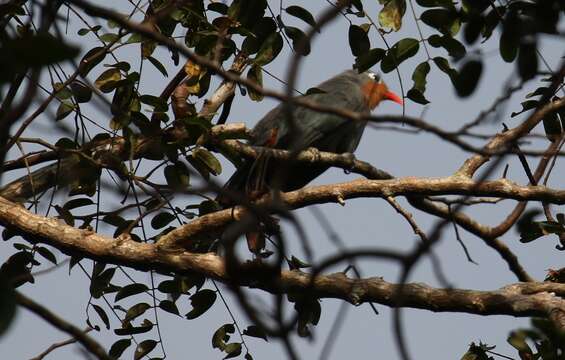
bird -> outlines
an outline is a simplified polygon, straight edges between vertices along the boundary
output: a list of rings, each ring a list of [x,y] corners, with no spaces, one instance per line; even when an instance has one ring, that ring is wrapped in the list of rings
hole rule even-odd
[[[358,121],[296,105],[291,108],[293,122],[289,121],[282,102],[266,114],[252,129],[249,145],[267,148],[296,151],[312,148],[325,152],[341,153],[353,153],[357,148],[368,121]],[[327,170],[330,166],[317,164],[281,164],[264,153],[253,159],[245,160],[226,183],[217,201],[224,208],[235,205],[234,199],[243,196],[253,200],[267,192],[276,183],[278,190],[285,192],[300,189]],[[321,83],[300,98],[320,105],[340,108],[366,115],[378,106],[381,101],[388,100],[403,105],[402,98],[390,90],[378,74],[370,71],[360,73],[353,69],[345,71]],[[248,246],[253,253],[264,247],[264,239],[249,239],[261,235],[256,232],[247,234]],[[281,166],[286,166],[284,172],[281,176]]]

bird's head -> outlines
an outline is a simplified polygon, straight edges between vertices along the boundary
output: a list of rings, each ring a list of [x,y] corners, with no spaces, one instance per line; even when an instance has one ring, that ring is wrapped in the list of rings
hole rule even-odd
[[[378,74],[368,71],[363,73],[359,74],[362,78],[362,92],[368,105],[369,105],[370,109],[374,109],[381,101],[386,100],[390,100],[395,102],[403,106],[403,101],[401,97],[389,90],[387,86]]]

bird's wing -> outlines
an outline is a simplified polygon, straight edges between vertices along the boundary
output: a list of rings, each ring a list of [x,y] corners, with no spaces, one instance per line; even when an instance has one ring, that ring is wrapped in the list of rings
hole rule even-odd
[[[268,146],[279,148],[304,148],[310,146],[320,139],[334,132],[342,127],[351,120],[332,114],[318,112],[304,107],[295,106],[293,110],[293,116],[295,128],[293,133],[292,128],[286,118],[281,104],[269,112],[255,127],[253,131],[254,135],[253,145]],[[303,96],[304,99],[326,106],[339,107],[354,111],[368,111],[366,106],[359,96],[354,96],[343,91],[344,92],[319,93]]]

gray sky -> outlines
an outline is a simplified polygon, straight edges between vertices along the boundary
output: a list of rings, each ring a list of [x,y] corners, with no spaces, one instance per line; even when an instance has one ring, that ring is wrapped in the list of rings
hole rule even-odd
[[[416,359],[452,359],[461,357],[471,340],[497,345],[496,351],[514,357],[518,356],[506,342],[509,330],[528,325],[530,320],[501,316],[482,317],[463,314],[436,313],[418,310],[404,310],[404,325],[411,355]],[[367,128],[356,157],[399,176],[445,176],[451,174],[469,155],[431,135],[398,133]],[[497,53],[498,37],[494,37],[481,48],[486,66],[477,91],[463,102],[457,98],[447,77],[432,65],[426,96],[431,102],[425,114],[426,121],[446,129],[455,129],[474,118],[500,94],[513,69],[502,61]],[[351,249],[368,245],[409,251],[418,241],[405,221],[382,199],[349,200],[345,206],[330,204],[318,207],[331,221],[333,228]],[[435,250],[450,281],[456,288],[496,289],[516,280],[503,261],[479,239],[463,231],[462,237],[477,265],[468,263],[451,227],[447,227],[442,241]],[[377,306],[381,315],[375,316],[367,304],[357,307],[350,306],[329,358],[340,359],[348,357],[398,359],[391,328],[391,312],[387,307]],[[205,359],[222,358],[222,354],[211,347],[211,335],[222,324],[232,322],[225,308],[218,300],[211,311],[196,320],[186,321],[161,311],[158,315],[168,359],[198,358]],[[85,327],[85,309],[89,297],[87,276],[76,266],[69,277],[67,265],[36,279],[36,284],[26,284],[21,290],[77,326]],[[314,41],[311,55],[302,61],[298,88],[304,90],[351,66],[353,59],[347,43],[348,22],[339,17]],[[2,357],[8,359],[32,358],[54,342],[67,339],[68,335],[61,333],[27,311],[20,311],[12,328],[0,341]],[[520,244],[516,232],[511,230],[504,238],[532,276],[542,280],[548,267],[563,267],[561,253],[554,249],[556,239],[547,237],[530,244]],[[320,324],[314,329],[315,341],[293,339],[303,359],[318,357],[339,305],[339,301],[323,300]],[[318,259],[337,250],[308,208],[295,212],[305,227]],[[239,96],[234,102],[229,121],[254,125],[276,102],[267,99],[257,104]],[[255,359],[285,358],[279,342],[245,338]],[[515,203],[507,200],[504,204],[480,206],[470,214],[490,225],[499,223]],[[364,276],[381,276],[388,281],[397,281],[397,266],[372,260],[361,262]],[[145,63],[142,88],[145,93],[157,95],[168,81],[153,69],[149,63]],[[543,39],[541,52],[553,69],[563,52],[563,44],[554,39]],[[508,118],[510,112],[519,110],[524,94],[534,90],[537,86],[531,81],[522,93],[518,93],[508,104],[503,120],[511,128],[525,117]],[[418,265],[410,280],[440,286],[427,259]],[[419,54],[400,67],[405,91],[411,87],[411,71],[418,63],[426,59],[422,48]],[[357,175],[346,175],[340,170],[332,170],[315,180],[314,184],[331,183],[355,179]],[[290,54],[286,46],[284,53],[266,69],[284,79]],[[45,115],[30,130],[29,135],[58,138],[60,133],[45,133],[46,129],[54,129]],[[392,44],[400,36],[417,36],[414,22],[408,10],[401,33],[387,37]],[[508,159],[510,179],[522,184],[528,182],[517,159]],[[77,346],[68,346],[53,353],[47,358],[64,360],[80,358]],[[222,291],[242,328],[249,324],[226,289]],[[119,338],[104,329],[100,333],[92,334],[107,347]],[[436,220],[414,210],[415,220],[425,229],[429,229]],[[14,252],[12,240],[0,243],[0,262]],[[400,114],[402,110],[396,104],[388,103],[378,107],[377,113]],[[565,173],[564,164],[558,164],[549,183],[558,186]],[[407,100],[406,114],[419,117],[424,107]],[[170,76],[176,72],[166,51],[159,51],[156,56],[168,67]],[[383,75],[390,88],[401,93],[396,73]],[[322,1],[304,3],[315,15],[328,5]],[[135,279],[150,284],[149,274],[125,269]],[[289,247],[297,254],[301,253],[296,235],[289,233]],[[282,90],[280,83],[264,74],[265,87]],[[384,47],[373,28],[370,34],[372,47]],[[376,20],[379,6],[365,1],[369,14]],[[136,59],[137,47],[126,47],[121,55]],[[486,134],[501,130],[501,123],[481,128]],[[136,297],[119,303],[126,308],[142,299]],[[114,194],[104,196],[105,205],[115,204]],[[233,167],[226,163],[222,179],[231,175]],[[191,308],[186,298],[182,304],[181,314]],[[432,55],[447,56],[441,50],[431,48]],[[76,34],[76,24],[72,23],[68,34]],[[95,323],[101,324],[91,309],[90,315]],[[424,35],[432,35],[432,30],[424,26]],[[544,148],[548,142],[540,141],[536,148]],[[140,341],[150,337],[144,334],[135,338]],[[120,8],[129,8],[127,2],[120,2]],[[90,261],[83,261],[84,266],[90,271]],[[503,169],[498,169],[493,177],[499,177]],[[118,322],[113,317],[112,326],[117,328]],[[100,5],[116,4],[101,0]],[[278,10],[278,1],[270,3]],[[86,36],[79,41],[94,40]],[[153,356],[159,356],[159,351],[154,349]],[[57,252],[60,261],[66,257]],[[65,122],[72,125],[70,116]]]

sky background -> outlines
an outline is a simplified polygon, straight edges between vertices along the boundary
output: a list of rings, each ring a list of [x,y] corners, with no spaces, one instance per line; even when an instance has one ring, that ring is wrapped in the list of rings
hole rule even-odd
[[[345,206],[330,204],[317,207],[330,221],[331,227],[319,223],[308,208],[294,212],[305,228],[318,260],[338,251],[326,233],[333,231],[352,249],[369,246],[409,251],[418,241],[408,224],[383,199],[359,199],[347,201]],[[517,358],[517,353],[505,342],[510,329],[529,325],[529,320],[502,316],[485,317],[407,309],[404,313],[404,327],[410,353],[414,359],[459,359],[472,341],[497,345],[496,351]],[[469,155],[431,135],[401,133],[368,128],[356,153],[356,157],[398,176],[439,177],[451,175]],[[483,75],[473,96],[463,99],[457,97],[446,75],[433,66],[429,75],[426,96],[431,102],[426,108],[424,120],[445,129],[454,130],[473,119],[502,93],[506,81],[510,78],[517,80],[513,67],[503,63],[498,54],[498,36],[494,35],[481,49],[485,65]],[[496,289],[517,281],[500,257],[480,240],[461,229],[462,238],[478,265],[468,262],[449,225],[435,251],[453,287],[486,290]],[[377,305],[380,314],[376,317],[367,304],[357,307],[350,305],[328,359],[342,359],[347,357],[399,359],[392,332],[390,309]],[[158,313],[167,359],[219,359],[224,355],[211,346],[211,336],[220,325],[232,322],[225,306],[218,300],[212,309],[196,320],[186,321],[162,311]],[[87,277],[77,266],[69,273],[67,264],[38,278],[35,284],[27,284],[19,289],[78,327],[85,327],[85,311],[89,296]],[[302,60],[297,88],[303,91],[350,67],[354,60],[347,42],[348,21],[339,16],[314,41],[311,54]],[[6,359],[26,359],[37,355],[54,342],[65,340],[68,336],[27,311],[21,310],[8,333],[0,339],[0,355]],[[543,281],[546,269],[563,267],[562,253],[554,249],[556,238],[546,237],[530,244],[521,244],[515,231],[511,230],[503,238],[533,277]],[[339,307],[340,301],[324,299],[322,303],[322,317],[314,332],[314,341],[292,338],[303,360],[318,358]],[[258,103],[240,96],[238,92],[228,121],[253,125],[277,102],[267,99]],[[481,205],[468,212],[479,221],[492,225],[499,223],[514,206],[514,202],[506,201],[497,205]],[[286,358],[279,341],[266,341],[245,337],[254,359]],[[372,260],[359,262],[363,276],[380,276],[393,283],[398,279],[398,266],[388,263]],[[528,115],[522,115],[509,119],[510,112],[519,110],[524,95],[539,86],[537,80],[529,83],[508,102],[501,119],[512,128]],[[158,95],[168,81],[146,62],[140,89],[142,93]],[[58,139],[61,133],[46,113],[31,126],[27,135]],[[557,66],[564,47],[558,39],[543,38],[540,49],[552,70]],[[410,281],[440,286],[427,259],[423,259],[413,272]],[[412,86],[411,76],[413,68],[426,58],[422,48],[416,56],[400,66],[405,92]],[[359,176],[334,169],[315,180],[312,184],[325,184],[353,180]],[[268,71],[284,79],[291,54],[287,46],[277,60],[267,66]],[[82,26],[71,16],[69,37],[86,51],[96,45],[93,37],[76,37],[76,30]],[[402,30],[387,37],[391,44],[401,37],[418,35],[408,8]],[[525,185],[527,180],[517,159],[508,158],[502,164],[509,164],[508,178]],[[46,358],[64,360],[81,358],[78,346],[68,346],[53,353]],[[241,328],[249,324],[226,288],[223,293]],[[313,14],[319,14],[328,4],[323,1],[286,2],[285,6],[296,4],[307,7]],[[90,333],[107,348],[119,338],[103,328],[100,333]],[[564,165],[558,163],[549,182],[550,186],[559,187],[565,174]],[[434,218],[414,210],[415,219],[422,228],[429,229],[436,223]],[[402,109],[392,102],[382,104],[374,114],[402,114]],[[160,49],[154,56],[168,66],[170,76],[177,72],[167,51]],[[139,63],[137,46],[124,47],[118,57],[130,58],[133,64]],[[300,245],[294,233],[286,226],[288,245],[293,253],[300,255]],[[421,116],[425,107],[407,100],[406,115]],[[15,252],[11,241],[0,243],[0,262]],[[400,86],[395,72],[383,76],[391,89],[400,94]],[[124,1],[101,1],[97,4],[128,10],[131,5]],[[264,84],[266,88],[283,90],[282,84],[264,73]],[[107,191],[103,196],[104,205],[109,209],[117,205],[117,196]],[[378,17],[378,2],[365,1],[366,10],[374,20]],[[139,281],[150,284],[149,274],[128,269],[127,273]],[[88,112],[103,125],[107,124],[106,115],[92,106]],[[500,122],[481,127],[481,133],[492,134],[502,129]],[[384,47],[373,28],[370,33],[371,47]],[[124,307],[152,299],[136,297],[119,302]],[[233,167],[225,161],[222,182],[233,172]],[[290,25],[305,27],[288,16],[282,19]],[[530,146],[540,149],[547,147],[547,141],[539,141]],[[190,308],[186,297],[180,311],[185,314]],[[432,55],[448,56],[441,50],[430,48]],[[91,309],[90,315],[93,322],[103,326]],[[424,37],[435,33],[424,25]],[[126,284],[124,277],[119,273],[116,283]],[[501,177],[502,167],[493,173],[493,178]],[[277,13],[279,1],[269,1]],[[67,257],[54,250],[60,262]],[[135,338],[140,341],[151,336],[144,334]],[[92,262],[83,261],[89,272]],[[114,317],[111,325],[116,328],[119,323]],[[2,181],[7,181],[17,175],[7,175]],[[72,127],[72,116],[64,122]],[[93,72],[89,77],[94,80],[99,72]],[[165,278],[156,274],[156,282]],[[154,350],[152,356],[159,356],[159,350]],[[358,24],[364,20],[352,18]],[[543,133],[540,126],[534,132]],[[540,207],[531,203],[528,208]],[[205,287],[214,288],[208,281]]]

